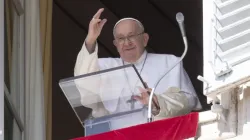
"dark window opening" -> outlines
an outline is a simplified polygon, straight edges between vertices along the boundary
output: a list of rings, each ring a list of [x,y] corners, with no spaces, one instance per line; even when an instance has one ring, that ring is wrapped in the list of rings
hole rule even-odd
[[[114,24],[121,18],[126,17],[132,17],[136,18],[142,22],[146,31],[150,36],[149,43],[147,49],[149,52],[169,54],[173,54],[180,57],[184,50],[184,46],[179,28],[175,18],[177,12],[182,12],[185,17],[185,27],[187,35],[189,47],[186,57],[184,59],[184,67],[188,74],[194,86],[198,96],[202,104],[203,111],[210,109],[210,105],[207,105],[206,97],[203,94],[203,83],[197,80],[197,75],[203,75],[203,38],[202,1],[198,0],[187,1],[183,0],[167,1],[150,0],[146,1],[136,0],[108,0],[74,1],[64,1],[54,0],[53,11],[53,42],[52,46],[53,58],[53,127],[53,139],[64,139],[81,136],[84,132],[80,124],[58,85],[60,79],[73,76],[75,62],[77,55],[81,48],[88,31],[89,22],[98,9],[103,7],[105,10],[101,18],[107,18],[107,22],[104,27],[102,32],[98,40],[99,46],[99,57],[118,57],[118,53],[113,44],[113,37],[112,33]],[[66,124],[68,129],[64,129]]]

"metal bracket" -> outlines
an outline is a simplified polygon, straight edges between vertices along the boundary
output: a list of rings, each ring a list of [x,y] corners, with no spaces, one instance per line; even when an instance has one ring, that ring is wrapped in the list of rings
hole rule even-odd
[[[228,65],[224,67],[220,68],[222,69],[216,69],[212,64],[213,71],[214,69],[214,73],[218,79],[218,77],[221,77],[231,72],[232,71],[232,67]]]
[[[200,75],[198,75],[197,79],[202,82],[206,84],[205,90],[206,88],[206,90],[211,87],[210,83],[203,77]]]
[[[218,69],[213,62],[210,61],[210,63],[214,72],[214,73],[217,78],[220,77],[221,77],[232,72],[232,66],[228,64],[228,62],[221,59],[221,57],[216,53],[218,52],[214,51],[215,57],[215,58],[219,58],[219,59],[222,63],[226,64],[226,65]]]

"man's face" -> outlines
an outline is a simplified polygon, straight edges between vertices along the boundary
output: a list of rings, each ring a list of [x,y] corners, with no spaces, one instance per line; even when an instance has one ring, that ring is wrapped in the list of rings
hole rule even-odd
[[[114,36],[115,40],[114,39],[114,44],[117,48],[118,51],[120,55],[123,60],[131,63],[136,62],[141,56],[147,44],[148,40],[148,34],[144,33],[137,23],[133,20],[124,20],[117,25],[114,32]]]

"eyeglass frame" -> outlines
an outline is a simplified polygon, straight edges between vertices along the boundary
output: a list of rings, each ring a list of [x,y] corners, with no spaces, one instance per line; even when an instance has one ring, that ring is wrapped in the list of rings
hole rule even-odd
[[[128,40],[128,41],[133,42],[133,37],[134,39],[139,36],[145,33],[144,31],[142,32],[137,34],[134,34],[134,35],[129,35],[130,36],[120,37],[120,38],[115,38],[115,40],[118,44],[124,44],[125,43],[125,40]],[[118,40],[121,40],[120,42]],[[122,39],[122,40],[121,39]],[[121,42],[122,41],[122,42]]]

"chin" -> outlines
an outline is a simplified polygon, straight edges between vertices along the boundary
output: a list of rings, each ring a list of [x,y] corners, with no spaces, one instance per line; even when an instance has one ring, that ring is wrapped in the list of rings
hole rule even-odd
[[[138,60],[135,58],[138,58],[134,55],[127,55],[123,57],[123,61],[124,60],[131,63],[136,62]]]

